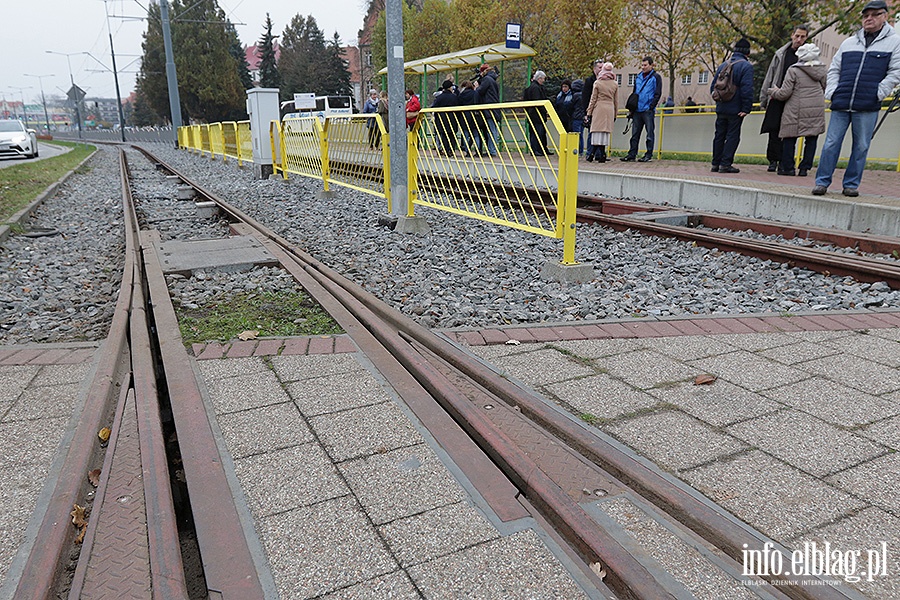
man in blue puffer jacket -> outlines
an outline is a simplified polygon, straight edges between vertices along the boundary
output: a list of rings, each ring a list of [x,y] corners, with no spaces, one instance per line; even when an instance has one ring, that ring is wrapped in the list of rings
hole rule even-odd
[[[815,195],[824,195],[832,180],[847,129],[851,127],[852,143],[851,155],[843,179],[843,196],[858,197],[858,190],[882,101],[900,81],[900,37],[887,22],[888,10],[885,0],[871,0],[864,7],[862,13],[862,29],[842,43],[828,70],[825,98],[831,101],[831,116],[817,171],[815,186],[811,192]]]
[[[744,117],[751,113],[753,98],[753,67],[748,58],[750,51],[749,41],[742,37],[735,45],[731,59],[719,66],[710,85],[710,92],[712,93],[719,74],[729,62],[732,63],[732,81],[736,89],[734,96],[729,100],[716,102],[716,117],[712,153],[712,172],[727,173],[739,173],[739,169],[732,165],[740,140],[740,135]]]

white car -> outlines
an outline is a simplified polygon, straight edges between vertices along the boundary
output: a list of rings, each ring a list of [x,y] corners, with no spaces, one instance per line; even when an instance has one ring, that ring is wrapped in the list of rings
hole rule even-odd
[[[37,157],[39,153],[37,139],[35,130],[26,128],[21,121],[15,120],[0,120],[0,157],[4,157],[9,156],[30,158]]]

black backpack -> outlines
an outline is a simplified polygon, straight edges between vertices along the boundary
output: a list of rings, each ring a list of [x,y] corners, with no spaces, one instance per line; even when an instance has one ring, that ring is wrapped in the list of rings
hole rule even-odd
[[[733,67],[736,61],[733,59],[725,63],[723,67],[719,72],[714,83],[712,94],[712,99],[717,102],[728,102],[734,97],[737,91],[737,87],[733,80]]]

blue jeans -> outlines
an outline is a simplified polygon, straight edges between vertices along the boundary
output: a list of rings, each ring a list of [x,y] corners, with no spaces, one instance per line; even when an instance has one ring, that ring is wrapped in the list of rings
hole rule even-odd
[[[628,156],[634,158],[637,156],[640,138],[642,130],[646,127],[646,155],[650,157],[653,153],[655,138],[655,111],[650,110],[634,113],[632,124],[632,133],[630,141],[630,148]]]
[[[487,151],[492,157],[497,155],[496,139],[499,133],[496,122],[491,114],[483,114],[483,116],[479,116],[481,123],[481,152],[485,153],[485,146],[487,147]]]
[[[843,179],[843,187],[855,189],[859,187],[872,137],[878,116],[878,111],[857,112],[841,111],[832,111],[825,141],[823,145],[816,176],[815,185],[827,188],[831,183],[834,171],[837,165],[842,145],[847,129],[851,129],[852,140],[851,153]]]
[[[740,141],[740,135],[743,122],[743,118],[736,115],[726,115],[720,114],[716,116],[712,153],[712,166],[727,167],[732,166],[733,160]]]
[[[579,119],[573,119],[571,123],[571,132],[578,134],[579,138],[578,145],[579,143],[578,151],[578,155],[582,156],[584,149],[584,125],[583,120]]]

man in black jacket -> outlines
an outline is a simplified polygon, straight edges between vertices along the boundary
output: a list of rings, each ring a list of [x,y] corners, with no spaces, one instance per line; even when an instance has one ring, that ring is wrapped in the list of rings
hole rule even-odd
[[[528,116],[529,124],[529,138],[533,156],[543,156],[547,153],[546,149],[547,143],[545,122],[547,118],[546,110],[543,108],[527,108],[526,112]],[[538,101],[547,99],[543,84],[546,79],[546,75],[543,71],[539,70],[534,73],[532,84],[524,91],[523,99],[527,101]]]
[[[440,112],[435,114],[436,127],[440,139],[441,153],[445,156],[453,156],[454,152],[456,137],[456,130],[455,121],[458,116],[458,113],[446,112]],[[442,82],[442,90],[433,101],[432,108],[443,108],[460,106],[457,94],[453,90],[453,82],[449,79]]]
[[[499,135],[497,124],[500,117],[498,109],[480,111],[476,118],[479,124],[480,136],[482,145],[481,150],[482,155],[486,152],[493,156],[497,156],[497,150],[496,141]],[[499,90],[496,71],[488,64],[484,62],[479,69],[480,77],[476,91],[477,104],[494,104],[499,103]]]

